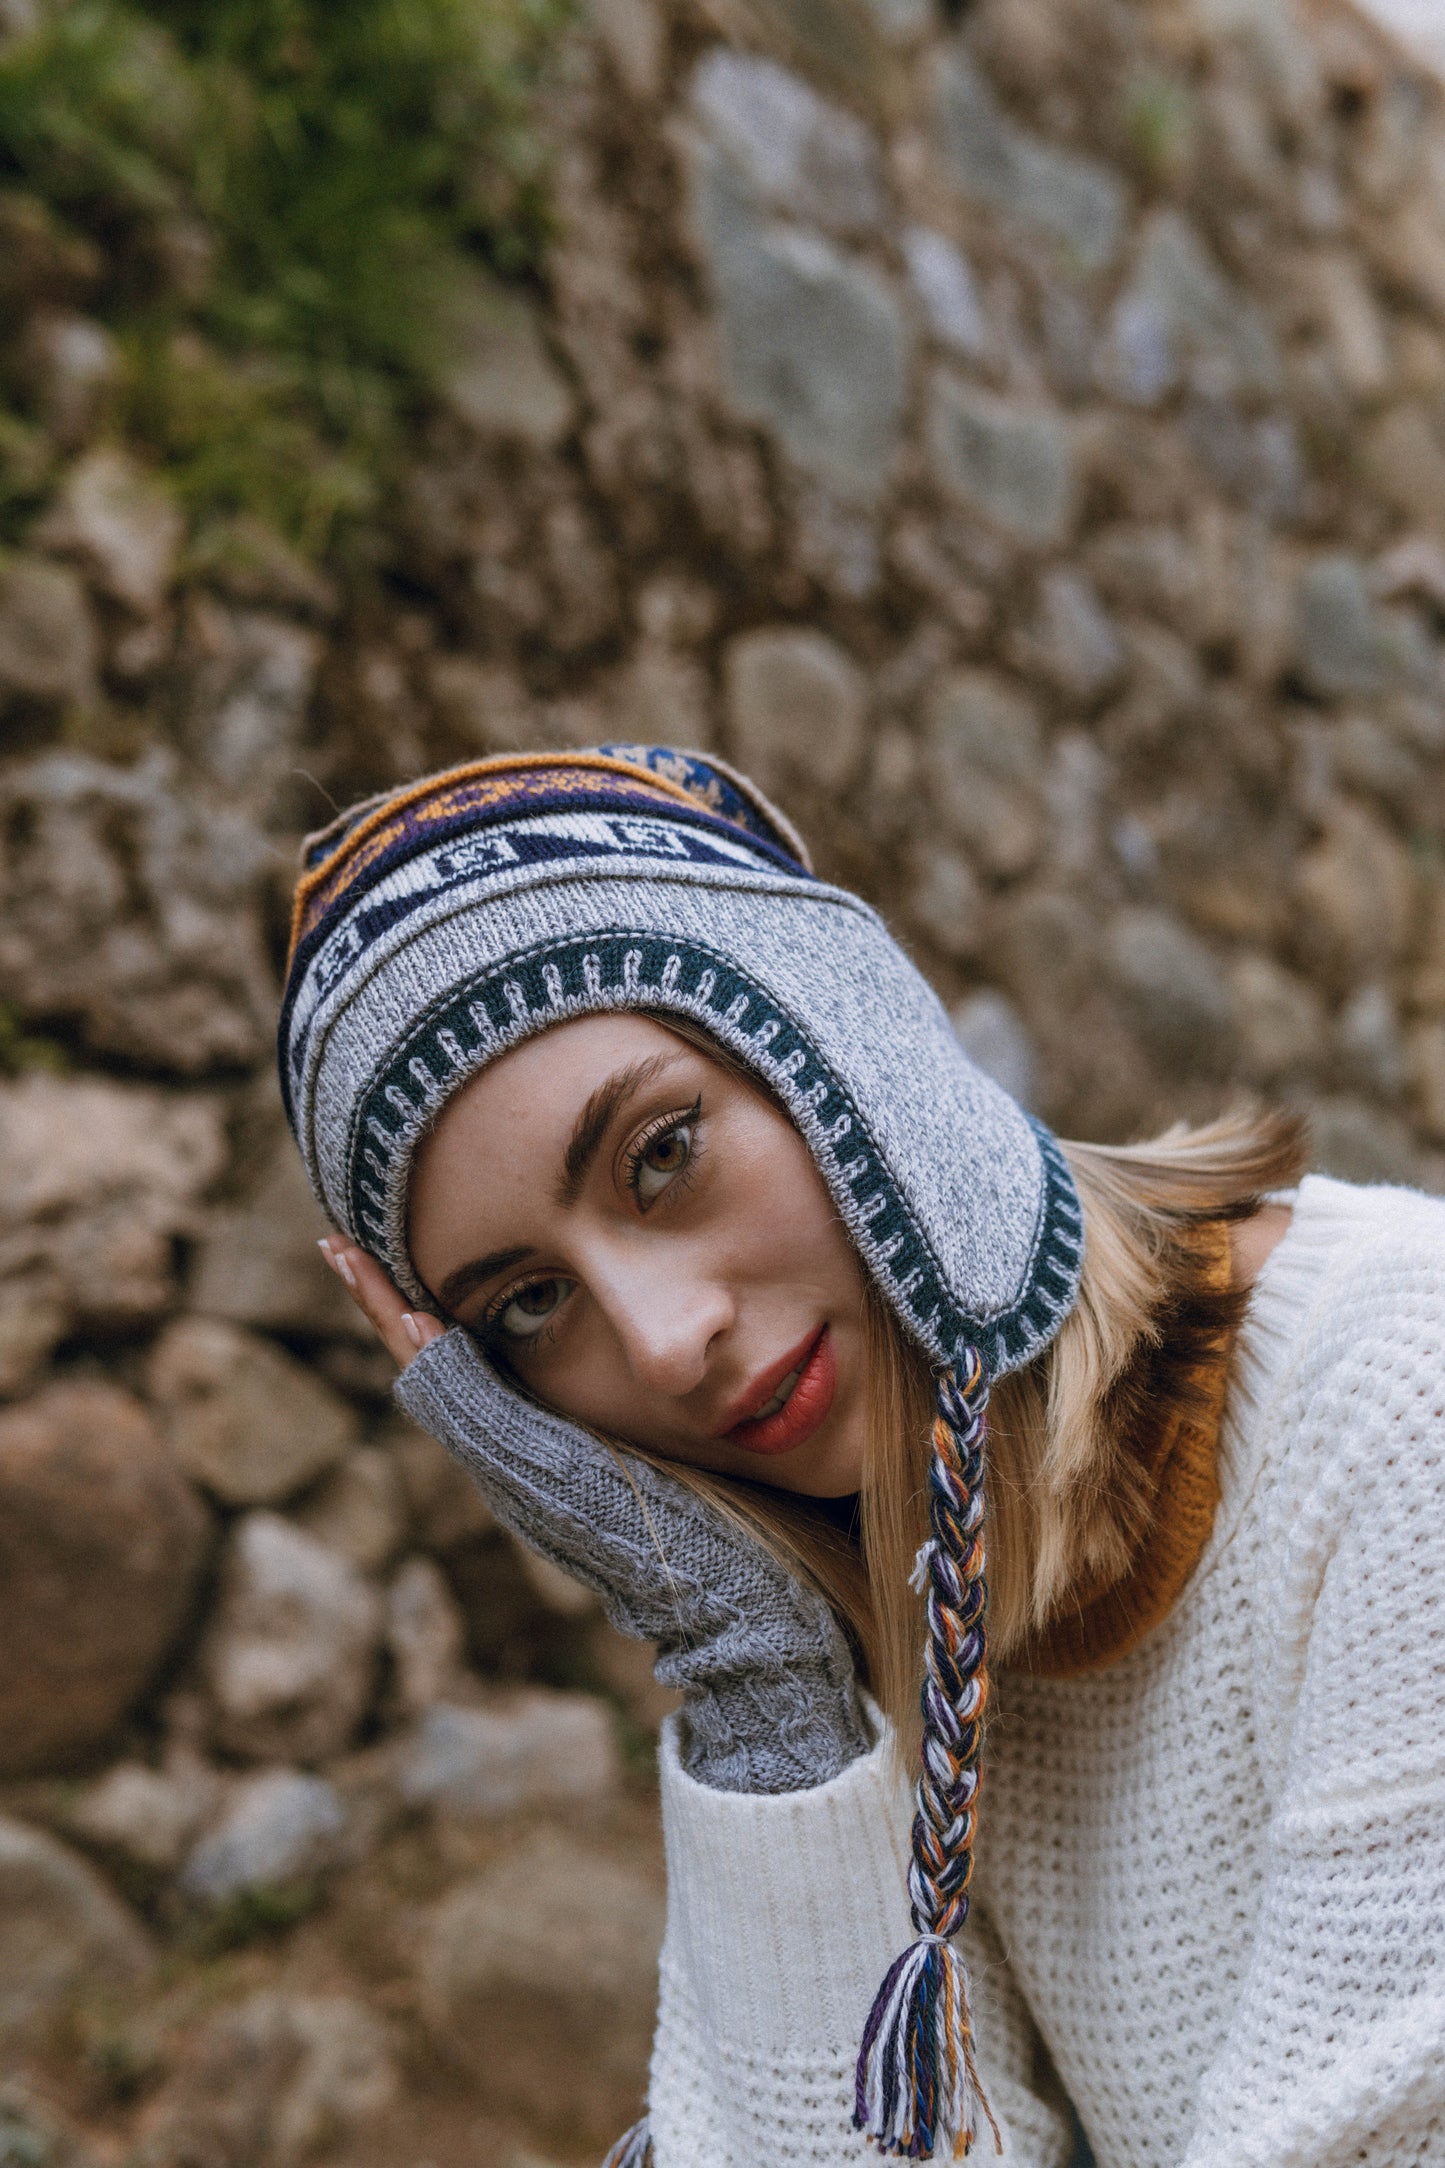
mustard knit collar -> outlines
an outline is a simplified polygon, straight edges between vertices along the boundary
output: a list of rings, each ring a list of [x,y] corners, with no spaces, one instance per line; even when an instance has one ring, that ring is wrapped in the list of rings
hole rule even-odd
[[[1069,1678],[1104,1669],[1130,1652],[1169,1614],[1185,1588],[1210,1538],[1220,1497],[1218,1449],[1236,1328],[1224,1327],[1188,1371],[1162,1414],[1134,1441],[1131,1449],[1157,1484],[1150,1521],[1122,1580],[1085,1582],[1070,1595],[1067,1606],[1010,1661],[1011,1666],[1045,1678]],[[1217,1221],[1202,1232],[1201,1286],[1216,1295],[1229,1292],[1233,1267],[1229,1225]]]

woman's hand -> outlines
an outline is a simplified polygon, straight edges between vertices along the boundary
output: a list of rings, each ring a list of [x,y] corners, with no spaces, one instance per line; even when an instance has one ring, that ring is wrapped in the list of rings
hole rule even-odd
[[[501,1522],[523,1542],[595,1592],[618,1630],[658,1645],[657,1677],[685,1695],[685,1766],[701,1783],[720,1790],[781,1793],[828,1781],[872,1743],[848,1644],[825,1599],[680,1475],[608,1445],[598,1436],[514,1388],[461,1326],[438,1333],[433,1321],[434,1331],[403,1371],[394,1390],[397,1403],[466,1467]],[[405,1336],[400,1307],[381,1312]]]
[[[371,1323],[386,1349],[403,1370],[423,1348],[443,1335],[446,1329],[438,1319],[424,1312],[413,1312],[377,1260],[339,1234],[322,1238],[318,1245],[324,1258],[345,1285],[353,1301]]]
[[[520,1394],[496,1372],[467,1331],[411,1309],[377,1260],[338,1234],[318,1246],[399,1366],[397,1402],[460,1460],[512,1534],[598,1593],[614,1626],[659,1645],[658,1677],[684,1692],[688,1722],[685,1764],[698,1781],[726,1791],[787,1791],[826,1781],[870,1745],[847,1641],[821,1594],[795,1578],[740,1527],[665,1469],[621,1456],[591,1433]]]

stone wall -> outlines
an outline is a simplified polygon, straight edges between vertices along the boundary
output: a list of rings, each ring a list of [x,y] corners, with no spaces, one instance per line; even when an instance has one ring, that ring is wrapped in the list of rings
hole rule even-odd
[[[0,2118],[56,2163],[135,2142],[155,2168],[300,2160],[587,2160],[633,2110],[646,2034],[659,1879],[644,1766],[659,1707],[645,1668],[569,1584],[520,1555],[432,1447],[390,1415],[385,1368],[315,1258],[316,1218],[282,1129],[267,1054],[295,839],[337,803],[435,764],[501,748],[644,737],[718,748],[756,773],[813,836],[822,865],[872,895],[948,1000],[969,1049],[1065,1132],[1119,1138],[1247,1092],[1309,1109],[1323,1166],[1445,1188],[1445,131],[1435,90],[1347,7],[1268,0],[978,0],[951,26],[927,0],[596,0],[550,97],[557,225],[545,290],[478,316],[369,565],[316,568],[247,527],[209,555],[104,418],[114,357],[75,266],[18,198],[0,205],[15,320],[6,364],[62,478],[0,579],[0,1627],[13,1654],[0,1695],[0,2038],[17,2075]]]

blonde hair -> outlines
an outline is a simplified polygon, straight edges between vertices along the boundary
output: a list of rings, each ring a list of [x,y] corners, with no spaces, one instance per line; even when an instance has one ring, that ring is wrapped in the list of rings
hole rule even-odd
[[[1245,1297],[1212,1291],[1201,1264],[1200,1229],[1249,1218],[1269,1193],[1297,1182],[1307,1161],[1305,1126],[1294,1114],[1240,1111],[1193,1129],[1178,1124],[1154,1141],[1128,1146],[1062,1143],[1084,1207],[1085,1248],[1078,1300],[1050,1347],[1033,1364],[996,1382],[991,1395],[986,1466],[990,1655],[1004,1662],[1058,1613],[1072,1588],[1122,1578],[1148,1524],[1155,1491],[1143,1457],[1130,1448],[1186,1386],[1200,1356],[1236,1321]],[[820,1587],[851,1639],[872,1692],[892,1719],[904,1750],[915,1732],[924,1640],[923,1606],[908,1580],[927,1522],[927,1474],[934,1395],[928,1364],[869,1282],[866,1313],[867,1440],[858,1543],[808,1499],[670,1462],[670,1473],[752,1531],[777,1557]],[[704,1033],[670,1018],[658,1020],[757,1084]]]

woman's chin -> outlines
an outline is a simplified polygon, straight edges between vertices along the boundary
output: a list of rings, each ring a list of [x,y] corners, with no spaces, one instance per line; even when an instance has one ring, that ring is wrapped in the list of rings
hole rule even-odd
[[[861,1489],[863,1470],[863,1442],[850,1435],[852,1425],[835,1426],[830,1422],[792,1453],[759,1459],[756,1469],[747,1471],[754,1480],[803,1496],[827,1499],[853,1495]]]

